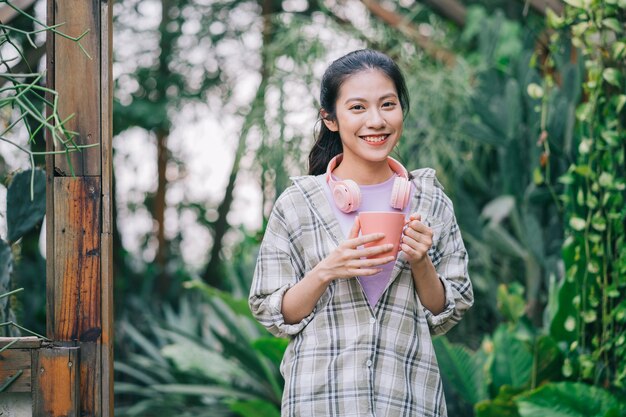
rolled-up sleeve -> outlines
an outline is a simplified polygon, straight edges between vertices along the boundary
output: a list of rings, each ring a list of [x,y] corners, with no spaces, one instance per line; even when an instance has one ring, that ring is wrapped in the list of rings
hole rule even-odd
[[[444,334],[460,321],[465,312],[473,305],[474,298],[473,291],[468,271],[468,255],[461,237],[461,232],[453,215],[447,228],[448,232],[441,240],[436,250],[441,255],[434,264],[445,291],[445,303],[444,310],[436,315],[424,308],[424,310],[431,334],[436,335]]]
[[[286,324],[282,312],[282,302],[285,293],[303,277],[302,263],[297,252],[298,250],[289,231],[288,223],[278,201],[270,217],[258,256],[249,297],[249,305],[252,313],[257,320],[273,334],[280,337],[294,335],[300,332],[312,319],[314,312],[296,324]]]

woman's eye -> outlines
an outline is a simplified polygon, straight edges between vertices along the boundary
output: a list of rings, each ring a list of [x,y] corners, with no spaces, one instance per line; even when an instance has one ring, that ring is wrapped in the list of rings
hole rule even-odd
[[[388,101],[390,102],[385,102],[383,103],[383,107],[392,107],[396,105],[396,103],[394,102]]]
[[[360,104],[358,104],[353,106],[349,109],[352,110],[363,110],[364,108],[364,106]]]

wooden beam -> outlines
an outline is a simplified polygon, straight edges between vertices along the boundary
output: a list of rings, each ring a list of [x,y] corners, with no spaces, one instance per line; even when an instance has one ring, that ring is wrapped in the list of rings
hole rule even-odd
[[[100,95],[101,62],[100,57],[100,1],[56,1],[54,10],[54,24],[62,24],[58,29],[69,36],[76,37],[88,30],[89,32],[80,42],[90,56],[86,55],[74,41],[59,36],[55,37],[54,52],[54,89],[59,93],[59,113],[61,118],[73,117],[66,125],[68,129],[77,132],[76,144],[81,145],[101,143],[101,120]],[[101,158],[99,146],[68,154],[71,166],[65,154],[57,155],[55,159],[56,173],[70,177],[72,170],[76,176],[92,176],[101,174]],[[60,145],[55,150],[65,150]]]
[[[80,41],[91,57],[86,56],[75,42],[51,34],[47,38],[48,72],[48,86],[59,93],[59,112],[62,117],[75,116],[66,127],[79,133],[77,144],[98,144],[99,146],[70,154],[75,176],[71,174],[70,166],[64,155],[46,158],[47,184],[47,336],[57,344],[78,346],[77,353],[80,365],[74,367],[80,383],[72,388],[74,397],[78,399],[77,411],[80,416],[107,417],[113,416],[113,337],[112,194],[112,0],[94,0],[83,2],[48,0],[48,25],[64,24],[58,29],[69,35],[77,36],[89,29],[87,36]],[[48,150],[56,150],[49,135],[47,141]]]
[[[31,392],[31,368],[32,362],[31,353],[31,349],[8,349],[0,353],[0,388],[9,383],[3,392]]]
[[[32,350],[37,353],[33,358],[33,367],[34,371],[32,376],[33,416],[58,417],[81,417],[79,410],[80,399],[79,378],[79,347],[55,347]]]
[[[100,181],[98,177],[56,177],[54,181],[55,199],[54,211],[55,215],[54,221],[55,273],[54,279],[50,283],[54,297],[53,315],[47,319],[52,323],[53,334],[48,337],[55,341],[97,341],[101,333],[100,288],[100,220],[101,216]]]
[[[20,349],[18,348],[27,349],[37,348],[41,347],[43,341],[39,338],[34,336],[30,336],[26,337],[0,337],[0,348],[3,348],[9,344],[11,349]]]

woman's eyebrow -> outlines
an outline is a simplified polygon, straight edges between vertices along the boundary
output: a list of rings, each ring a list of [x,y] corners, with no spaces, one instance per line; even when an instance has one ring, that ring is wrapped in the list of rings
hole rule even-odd
[[[345,100],[344,104],[346,104],[352,101],[360,101],[367,102],[368,100],[364,98],[360,97],[353,97]],[[378,100],[383,100],[389,98],[396,98],[397,100],[397,95],[394,93],[388,93],[378,98]]]

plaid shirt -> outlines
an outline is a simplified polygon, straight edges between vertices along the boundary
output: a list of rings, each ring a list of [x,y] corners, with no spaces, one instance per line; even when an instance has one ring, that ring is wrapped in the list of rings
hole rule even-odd
[[[473,302],[473,293],[467,270],[467,255],[453,211],[451,202],[436,179],[434,170],[426,168],[412,172],[417,190],[411,202],[411,213],[418,212],[434,231],[434,239],[429,255],[445,288],[446,302],[444,311],[436,316],[422,306],[415,289],[410,267],[401,251],[387,287],[374,309],[370,306],[356,279],[339,279],[332,282],[318,301],[312,313],[297,324],[286,324],[280,311],[284,293],[331,252],[345,238],[319,183],[314,176],[294,177],[294,184],[285,191],[275,203],[259,253],[249,300],[250,307],[257,320],[276,336],[287,336],[291,338],[281,364],[281,372],[285,380],[281,416],[324,417],[335,416],[426,417],[447,415],[440,375],[430,334],[443,334],[456,324]]]

